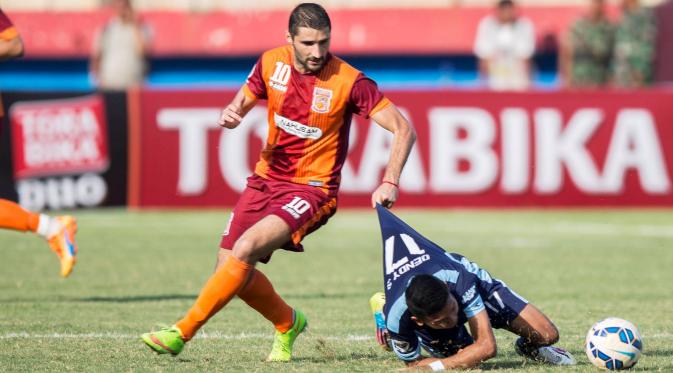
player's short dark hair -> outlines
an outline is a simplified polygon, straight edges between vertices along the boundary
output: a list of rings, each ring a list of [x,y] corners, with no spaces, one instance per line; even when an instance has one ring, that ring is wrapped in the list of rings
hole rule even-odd
[[[449,290],[446,284],[441,280],[431,275],[423,274],[414,277],[410,282],[405,292],[405,296],[408,309],[412,315],[422,319],[438,314],[447,304],[449,295]]]
[[[291,36],[296,36],[299,27],[305,27],[317,30],[322,30],[326,29],[331,30],[331,21],[325,9],[321,5],[313,3],[301,3],[294,8],[290,15],[288,29]]]
[[[497,4],[497,7],[500,8],[513,7],[514,5],[514,4],[513,0],[499,0]]]

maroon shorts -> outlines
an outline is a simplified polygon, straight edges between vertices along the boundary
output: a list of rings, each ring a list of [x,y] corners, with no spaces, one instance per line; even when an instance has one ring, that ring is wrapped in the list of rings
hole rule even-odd
[[[247,229],[268,215],[276,215],[285,221],[291,229],[291,240],[281,247],[286,250],[301,252],[303,248],[300,243],[303,238],[325,224],[336,211],[337,202],[336,197],[328,195],[321,188],[287,182],[268,180],[254,174],[247,179],[247,186],[232,212],[227,226],[222,236],[220,248],[231,250],[238,239]],[[265,263],[269,261],[269,257],[260,260]]]

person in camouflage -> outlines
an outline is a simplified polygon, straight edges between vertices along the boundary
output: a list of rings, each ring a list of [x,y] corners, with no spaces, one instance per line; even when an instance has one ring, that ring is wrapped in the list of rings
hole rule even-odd
[[[612,80],[615,86],[627,88],[635,88],[648,85],[652,82],[653,74],[654,45],[656,36],[656,21],[653,13],[650,8],[641,7],[638,0],[622,0],[623,17],[616,29],[614,51],[612,63]]]
[[[591,0],[587,15],[576,21],[571,28],[566,45],[562,63],[565,77],[569,86],[574,87],[596,87],[604,85],[608,82],[610,64],[613,48],[615,27],[606,17],[604,0]]]

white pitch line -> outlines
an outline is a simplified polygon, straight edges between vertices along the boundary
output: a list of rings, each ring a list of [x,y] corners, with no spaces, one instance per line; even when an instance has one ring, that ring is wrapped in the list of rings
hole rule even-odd
[[[99,333],[94,332],[86,333],[40,333],[14,332],[0,334],[0,340],[7,339],[73,339],[78,338],[101,339],[138,339],[140,334],[112,333]],[[241,340],[264,339],[271,340],[273,336],[272,333],[252,333],[226,334],[214,332],[208,333],[200,333],[194,339],[219,340]],[[374,335],[325,336],[309,335],[306,338],[313,339],[322,339],[332,341],[367,341],[374,340]],[[666,332],[650,334],[643,335],[643,340],[654,339],[669,339],[673,338],[673,333]],[[567,339],[584,338],[586,335],[562,335],[562,339]],[[506,339],[502,337],[498,339]]]

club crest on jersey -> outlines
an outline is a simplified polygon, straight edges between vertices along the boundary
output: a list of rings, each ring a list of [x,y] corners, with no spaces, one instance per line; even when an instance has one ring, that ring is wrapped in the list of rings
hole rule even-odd
[[[313,96],[312,105],[311,109],[315,112],[320,113],[326,113],[330,111],[331,99],[333,95],[333,91],[328,89],[321,88],[315,87],[314,89]]]

